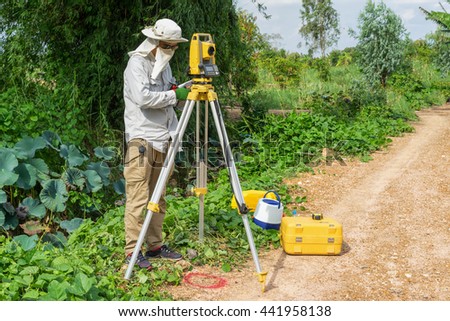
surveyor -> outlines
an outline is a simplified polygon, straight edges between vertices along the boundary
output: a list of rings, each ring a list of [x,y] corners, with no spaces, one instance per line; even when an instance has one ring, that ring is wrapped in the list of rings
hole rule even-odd
[[[147,38],[139,45],[137,49],[128,53],[130,58],[124,73],[124,96],[125,106],[124,117],[127,148],[124,165],[124,175],[126,182],[125,231],[125,262],[129,263],[133,252],[138,240],[145,216],[147,204],[153,192],[161,170],[169,144],[176,131],[178,121],[174,110],[177,100],[186,100],[189,90],[185,88],[177,88],[172,85],[176,83],[169,64],[179,43],[189,41],[182,37],[181,28],[173,21],[169,19],[159,19],[154,26],[145,28],[141,31]],[[144,269],[151,270],[152,265],[149,259],[154,258],[164,258],[178,261],[182,256],[163,243],[162,229],[165,212],[165,202],[163,196],[159,203],[159,211],[153,214],[143,245],[146,249],[141,249],[136,260],[136,265]]]

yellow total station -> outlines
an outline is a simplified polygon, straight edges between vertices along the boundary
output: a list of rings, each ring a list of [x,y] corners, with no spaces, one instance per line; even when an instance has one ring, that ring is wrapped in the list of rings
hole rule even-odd
[[[189,66],[189,70],[188,72],[189,76],[193,77],[193,81],[194,83],[198,82],[202,83],[207,82],[211,82],[211,77],[216,77],[220,75],[217,65],[215,63],[215,56],[216,48],[211,35],[206,33],[196,33],[192,36],[190,45]]]

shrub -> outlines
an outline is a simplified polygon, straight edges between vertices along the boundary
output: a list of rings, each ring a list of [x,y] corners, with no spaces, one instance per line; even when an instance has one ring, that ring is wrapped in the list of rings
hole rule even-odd
[[[0,227],[12,234],[24,233],[29,235],[44,234],[48,232],[55,232],[62,227],[67,230],[82,222],[79,218],[94,217],[114,205],[115,193],[124,194],[124,182],[120,175],[120,166],[117,162],[117,153],[110,147],[95,147],[95,161],[89,159],[76,145],[63,143],[59,136],[47,130],[42,136],[24,138],[18,142],[11,148],[0,148]]]

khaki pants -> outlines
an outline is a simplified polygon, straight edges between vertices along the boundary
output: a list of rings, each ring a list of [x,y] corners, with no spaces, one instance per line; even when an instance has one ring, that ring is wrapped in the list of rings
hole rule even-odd
[[[128,144],[124,167],[124,175],[126,182],[126,203],[124,219],[125,225],[125,254],[127,255],[133,251],[136,244],[146,215],[148,202],[153,192],[163,165],[163,163],[166,155],[154,149],[143,139],[133,139]],[[151,221],[144,240],[147,250],[151,250],[162,246],[162,228],[166,207],[163,191],[159,204],[160,213],[153,213]]]

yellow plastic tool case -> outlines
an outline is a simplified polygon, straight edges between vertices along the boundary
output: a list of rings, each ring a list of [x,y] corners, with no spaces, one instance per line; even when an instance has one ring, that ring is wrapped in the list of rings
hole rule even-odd
[[[250,212],[254,212],[260,199],[264,197],[268,192],[269,191],[255,190],[247,190],[242,192],[244,199],[244,200]],[[237,209],[237,203],[235,198],[233,195],[231,202],[231,208],[235,209],[236,207]],[[276,197],[271,193],[266,196],[266,197],[271,199],[276,200]]]
[[[289,254],[300,255],[338,255],[341,253],[343,238],[343,233],[342,224],[331,218],[325,218],[321,215],[312,215],[312,217],[283,217],[281,223],[280,229],[282,246],[285,252]]]

